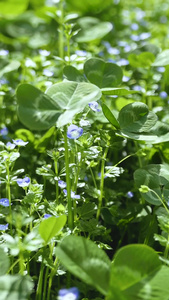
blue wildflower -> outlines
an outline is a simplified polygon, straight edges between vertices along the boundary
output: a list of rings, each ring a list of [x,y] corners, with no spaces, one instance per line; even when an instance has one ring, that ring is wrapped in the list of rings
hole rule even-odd
[[[6,145],[7,148],[11,150],[13,150],[16,146],[16,145],[10,142],[9,141]]]
[[[30,178],[28,177],[26,177],[22,179],[20,178],[17,179],[17,183],[19,186],[24,188],[25,187],[29,186],[30,182]]]
[[[80,199],[80,195],[76,195],[75,192],[71,191],[71,198],[74,199]],[[64,194],[67,196],[67,190],[65,189],[63,189]]]
[[[66,186],[66,182],[65,182],[61,180],[58,181],[58,186],[61,188],[65,188]]]
[[[165,71],[165,67],[157,67],[157,71],[161,73],[163,73]]]
[[[139,27],[137,23],[133,23],[132,25],[131,23],[131,29],[134,31],[138,30]]]
[[[47,69],[44,69],[43,71],[43,75],[48,76],[46,77],[51,77],[55,74],[53,72]]]
[[[130,37],[132,40],[138,42],[136,41],[140,41],[140,36],[136,35],[131,35]]]
[[[131,198],[135,195],[130,191],[128,191],[126,195],[128,198]]]
[[[151,38],[151,33],[147,32],[144,32],[140,34],[140,40],[144,40],[149,38],[150,36]]]
[[[120,66],[124,66],[129,64],[129,61],[127,59],[121,58],[123,59],[121,59],[116,63]]]
[[[2,49],[1,51],[0,49],[0,56],[5,56],[9,54],[9,51],[7,50]]]
[[[3,207],[8,207],[9,205],[9,199],[5,198],[1,198],[0,201],[0,205],[5,206]]]
[[[5,224],[0,224],[0,230],[4,231],[8,229],[8,224],[4,225]]]
[[[82,128],[72,124],[72,126],[71,124],[68,128],[67,135],[67,137],[71,139],[76,139],[80,137],[83,133],[83,129]]]
[[[76,50],[75,53],[79,56],[83,56],[81,57],[86,56],[87,52],[83,50]]]
[[[100,112],[101,111],[98,107],[98,103],[95,101],[91,102],[88,103],[88,104],[91,109],[95,112]]]
[[[13,140],[13,143],[17,146],[25,146],[29,143],[27,142],[25,142],[21,139],[16,139],[18,140]]]
[[[53,215],[49,214],[45,214],[44,217],[44,219],[47,219]]]
[[[63,289],[59,290],[58,296],[58,300],[78,300],[79,298],[79,290],[75,287],[74,287],[67,289]]]
[[[159,96],[164,99],[168,97],[168,95],[165,91],[161,91],[163,92],[160,92]]]
[[[123,82],[128,82],[130,79],[130,77],[124,75],[122,79]]]
[[[117,48],[111,47],[110,46],[107,50],[109,54],[114,55],[118,55],[120,52]]]
[[[0,130],[0,134],[3,136],[9,135],[8,134],[8,130],[6,126],[4,127]]]
[[[40,55],[45,56],[49,56],[50,55],[50,51],[40,49],[39,52]]]

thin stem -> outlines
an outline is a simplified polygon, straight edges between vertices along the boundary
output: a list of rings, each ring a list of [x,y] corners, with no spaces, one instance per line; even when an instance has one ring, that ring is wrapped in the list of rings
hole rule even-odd
[[[101,209],[103,196],[104,184],[104,179],[105,175],[104,171],[106,158],[108,151],[108,146],[105,150],[105,152],[102,159],[101,164],[101,174],[100,187],[100,191],[99,200],[97,214],[97,219],[99,218]]]
[[[60,15],[59,24],[60,22],[59,29],[59,55],[61,59],[64,59],[64,30],[63,26],[64,20],[64,11],[63,2],[65,1],[61,0],[60,1]]]
[[[39,277],[38,283],[37,286],[36,296],[36,300],[40,300],[42,299],[41,295],[42,297],[42,289],[43,283],[44,269],[44,265],[42,260],[41,267]]]
[[[7,162],[6,164],[7,180],[7,187],[6,185],[7,191],[7,197],[9,200],[9,208],[10,224],[10,233],[12,236],[12,208],[11,199],[11,195],[10,180],[10,174],[9,165]]]
[[[70,38],[67,37],[67,51],[68,61],[68,65],[70,65]]]
[[[95,188],[97,189],[97,185],[96,182],[93,172],[92,168],[90,166],[89,170],[90,169],[91,174]]]
[[[57,161],[55,158],[54,162],[55,172],[57,178],[56,183],[56,204],[58,205],[59,204],[58,201],[59,190],[58,185],[58,168]]]
[[[48,288],[47,299],[45,300],[50,300],[51,299],[50,296],[52,284],[53,278],[56,272],[56,267],[58,259],[56,258],[53,265],[54,266],[51,272],[49,277]]]
[[[73,213],[72,205],[71,192],[70,176],[69,167],[69,152],[68,148],[67,133],[67,128],[68,127],[64,126],[64,137],[65,153],[65,159],[66,175],[67,192],[68,208],[68,225],[71,230],[72,230],[74,226]]]

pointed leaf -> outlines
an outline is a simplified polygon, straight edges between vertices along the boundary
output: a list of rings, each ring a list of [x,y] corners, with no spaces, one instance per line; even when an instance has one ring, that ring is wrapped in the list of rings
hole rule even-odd
[[[158,54],[153,64],[151,65],[154,66],[165,66],[169,65],[169,50],[167,50],[169,49],[165,50]]]
[[[61,261],[64,266],[73,274],[78,277],[86,283],[91,285],[98,289],[102,294],[106,295],[108,291],[110,268],[111,263],[108,257],[104,251],[99,248],[95,243],[82,237],[76,236],[67,236],[56,249],[56,254]]]
[[[42,221],[39,227],[39,232],[41,236],[45,242],[46,243],[48,243],[53,237],[57,235],[64,226],[67,220],[66,215],[63,215],[59,217],[49,217],[49,218]]]
[[[137,93],[137,91],[129,90],[125,88],[103,88],[101,89],[103,96],[104,94],[107,95],[118,95],[116,96],[128,95],[132,94]]]
[[[109,122],[117,129],[121,128],[120,127],[119,123],[118,122],[114,116],[113,114],[105,103],[102,103],[102,109],[103,113]]]
[[[0,249],[0,276],[4,275],[8,270],[10,265],[10,261],[7,255],[1,247]]]

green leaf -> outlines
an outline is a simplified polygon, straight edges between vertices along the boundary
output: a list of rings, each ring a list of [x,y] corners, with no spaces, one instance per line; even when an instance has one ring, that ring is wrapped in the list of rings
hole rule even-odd
[[[63,71],[63,75],[65,79],[71,81],[82,82],[86,81],[85,77],[83,76],[79,70],[72,66],[68,66],[64,67]]]
[[[159,259],[158,254],[151,248],[145,245],[139,244],[135,245],[129,245],[122,248],[118,251],[115,257],[111,272],[110,289],[107,300],[115,300],[119,299],[126,300],[141,300],[146,299],[150,300],[159,299],[167,299],[167,295],[169,295],[169,291],[162,282],[162,279],[164,279],[166,283],[165,275],[166,279],[169,273],[169,269],[165,267],[161,267],[161,263]],[[159,282],[156,282],[158,278]],[[160,293],[162,293],[162,297],[161,297]],[[117,299],[117,294],[119,296]],[[164,288],[164,291],[161,290]]]
[[[48,129],[57,123],[57,126],[60,127],[70,123],[75,115],[83,110],[86,105],[91,101],[97,101],[101,96],[101,92],[99,88],[89,83],[63,82],[54,85],[47,90],[46,94],[41,91],[35,87],[29,84],[23,84],[19,85],[16,92],[18,104],[18,115],[21,122],[31,130],[44,130]]]
[[[80,27],[81,30],[79,32],[75,37],[75,40],[79,43],[84,43],[94,41],[100,39],[101,39],[113,29],[112,24],[109,22],[101,22],[99,19],[91,17],[83,17],[78,20],[78,22],[77,22]]]
[[[129,90],[125,88],[102,88],[101,90],[103,95],[118,95],[116,96],[128,95],[132,94],[137,93],[137,91]]]
[[[53,135],[55,131],[55,126],[52,127],[39,139],[35,142],[35,149],[36,149],[40,152],[42,152],[40,153],[46,152],[46,147],[48,143]]]
[[[155,57],[153,53],[149,52],[142,52],[142,53],[137,55],[135,54],[130,54],[128,58],[130,65],[137,68],[138,67],[144,67],[142,68],[150,67],[153,63],[155,59]]]
[[[95,243],[82,237],[78,236],[68,236],[63,239],[60,245],[56,249],[56,255],[60,259],[62,264],[73,274],[79,278],[86,283],[93,286],[97,289],[103,294],[106,295],[108,291],[109,279],[111,262],[105,252],[99,248]]]
[[[118,122],[114,116],[113,114],[105,103],[102,103],[102,109],[103,113],[109,122],[117,129],[121,128],[120,127],[119,123]]]
[[[47,219],[43,220],[40,224],[39,229],[39,233],[45,242],[47,244],[53,237],[57,235],[64,226],[67,220],[66,215],[63,215],[59,217],[50,217]]]
[[[0,70],[0,76],[1,78],[4,74],[9,73],[16,70],[20,67],[20,62],[16,61],[11,61],[10,63],[5,66],[5,67]]]
[[[66,2],[70,7],[73,11],[78,11],[84,13],[91,12],[92,10],[92,14],[94,12],[100,12],[110,5],[112,5],[112,1],[111,0],[107,0],[103,2],[102,0],[87,0],[84,2],[85,1],[73,0],[66,0]]]
[[[49,128],[55,124],[58,118],[64,110],[51,98],[47,95],[45,94],[35,87],[29,84],[22,84],[18,86],[16,93],[18,104],[18,115],[21,122],[30,129],[33,130],[45,130]]]
[[[1,300],[6,300],[10,299],[17,300],[27,300],[33,289],[33,284],[32,280],[29,276],[13,275],[3,275],[5,276],[0,276],[0,290]]]
[[[16,16],[22,13],[26,10],[29,1],[27,0],[1,0],[0,3],[0,15],[7,17],[11,17]]]
[[[8,270],[10,265],[10,261],[9,258],[2,248],[0,248],[0,276],[4,275]]]
[[[147,166],[143,169],[138,169],[134,172],[134,176],[135,184],[139,189],[141,185],[145,185],[147,186],[158,194],[161,199],[162,197],[162,192],[165,199],[169,198],[169,170],[168,166],[160,164],[159,165],[151,164]],[[148,202],[155,205],[161,205],[161,201],[159,199],[153,192],[150,191],[146,193],[142,193],[142,197]],[[161,188],[163,185],[163,190],[161,193]]]
[[[103,59],[96,58],[92,58],[88,60],[87,60],[84,65],[84,72],[88,80],[92,83],[96,85],[101,88],[117,86],[118,85],[122,82],[122,77],[123,75],[122,70],[118,65],[111,63],[107,63],[102,60]]]
[[[135,133],[148,132],[154,126],[157,121],[157,117],[153,112],[149,111],[147,105],[141,102],[135,102],[127,105],[123,107],[119,113],[119,117],[118,119],[122,132],[127,133],[131,132]]]
[[[169,65],[169,50],[167,50],[169,49],[165,50],[158,54],[153,64],[151,65],[154,66],[165,66]]]
[[[61,127],[71,122],[73,118],[76,114],[81,112],[89,102],[99,100],[101,97],[101,93],[100,89],[96,86],[92,84],[84,82],[80,82],[80,83],[71,81],[73,82],[64,82],[56,84],[50,87],[47,91],[47,95],[48,95],[56,102],[60,105],[61,109],[65,111],[58,119],[57,124],[58,127]]]

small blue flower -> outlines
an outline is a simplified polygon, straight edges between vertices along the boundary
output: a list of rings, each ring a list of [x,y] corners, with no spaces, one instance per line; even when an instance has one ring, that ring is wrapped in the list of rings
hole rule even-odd
[[[8,135],[8,131],[7,127],[3,127],[0,131],[0,135],[4,136]]]
[[[58,300],[78,300],[79,298],[79,290],[75,287],[74,287],[67,289],[63,289],[59,290],[58,296]]]
[[[163,73],[165,71],[165,67],[157,67],[157,71],[161,73]]]
[[[168,97],[168,95],[165,91],[161,91],[163,92],[160,92],[159,96],[164,99]]]
[[[132,25],[131,23],[131,29],[135,31],[138,30],[139,27],[137,23],[133,23]]]
[[[6,145],[7,148],[11,150],[13,150],[16,146],[16,145],[10,142],[9,141]]]
[[[76,195],[75,192],[71,191],[71,198],[74,199],[80,199],[80,195]],[[65,189],[63,189],[64,194],[67,196],[67,190]]]
[[[126,195],[128,198],[131,198],[135,195],[130,191],[128,191]]]
[[[133,90],[138,91],[142,91],[142,87],[140,85],[136,85],[132,87]]]
[[[147,32],[144,32],[140,34],[140,40],[144,40],[149,38],[150,36],[151,38],[151,33]]]
[[[129,64],[129,61],[127,59],[121,58],[123,59],[121,59],[116,63],[120,66],[125,66]]]
[[[8,224],[4,225],[5,224],[0,224],[0,230],[4,231],[8,229]]]
[[[83,133],[83,129],[82,128],[72,124],[72,126],[71,124],[68,128],[67,135],[67,137],[71,139],[76,139],[80,137]]]
[[[45,214],[44,217],[44,219],[47,219],[53,215],[49,214]]]
[[[44,69],[43,71],[43,75],[48,76],[46,77],[51,77],[55,74],[53,72],[47,69]]]
[[[136,35],[131,35],[130,37],[132,40],[138,42],[136,41],[140,41],[140,36]]]
[[[0,49],[0,56],[5,56],[9,54],[9,51],[7,50],[2,49],[1,51]]]
[[[91,109],[95,112],[100,112],[101,111],[98,107],[98,103],[95,101],[91,102],[88,103],[88,104]]]
[[[16,139],[18,140],[13,140],[13,143],[17,146],[25,146],[29,143],[27,142],[25,142],[21,139]]]
[[[30,178],[28,177],[26,177],[22,179],[20,178],[17,179],[17,183],[19,186],[24,188],[25,187],[29,186],[30,182]]]
[[[5,198],[1,198],[0,201],[0,205],[5,206],[3,207],[8,207],[9,205],[9,199]]]
[[[66,186],[66,182],[65,182],[61,180],[58,181],[58,186],[61,188],[65,188]]]
[[[83,50],[76,50],[75,53],[79,56],[83,57],[86,56],[87,52]]]
[[[40,49],[39,52],[40,55],[45,56],[49,56],[50,55],[50,51]]]
[[[117,48],[111,47],[110,46],[107,50],[109,54],[114,55],[118,55],[120,52]]]
[[[130,79],[130,77],[124,75],[122,79],[123,82],[128,82]]]

